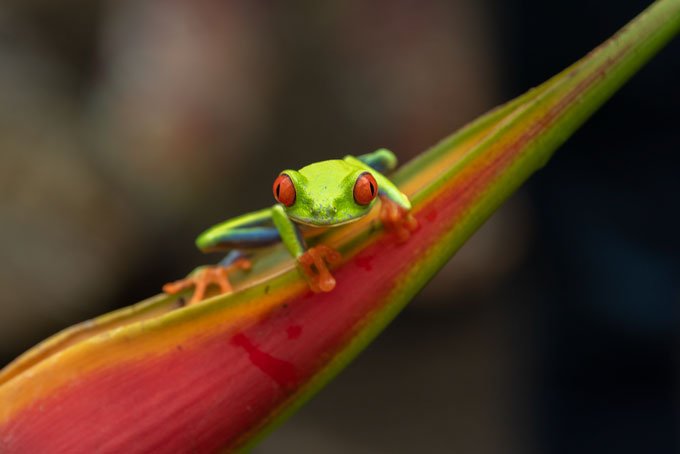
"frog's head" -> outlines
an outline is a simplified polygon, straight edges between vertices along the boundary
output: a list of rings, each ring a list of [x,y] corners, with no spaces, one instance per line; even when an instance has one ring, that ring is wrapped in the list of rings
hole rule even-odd
[[[297,171],[291,170],[284,170],[274,182],[273,189],[275,199],[283,205],[288,216],[297,223],[314,226],[335,226],[355,221],[367,214],[375,202],[378,191],[377,182],[371,173],[340,160],[330,160],[312,164]]]

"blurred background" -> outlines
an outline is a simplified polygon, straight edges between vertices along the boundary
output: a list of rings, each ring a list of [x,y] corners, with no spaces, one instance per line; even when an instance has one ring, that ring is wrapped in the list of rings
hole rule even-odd
[[[394,0],[295,3],[201,0],[81,1],[3,0],[0,11],[0,366],[45,337],[74,323],[155,295],[163,284],[219,257],[204,257],[194,250],[193,239],[205,226],[271,204],[270,184],[281,169],[388,146],[404,162],[482,113],[544,81],[606,39],[647,5],[644,1]],[[500,210],[370,348],[299,413],[256,448],[255,453],[401,453],[426,452],[523,453],[678,452],[678,330],[680,295],[680,166],[680,41],[669,46],[560,150],[554,160]]]

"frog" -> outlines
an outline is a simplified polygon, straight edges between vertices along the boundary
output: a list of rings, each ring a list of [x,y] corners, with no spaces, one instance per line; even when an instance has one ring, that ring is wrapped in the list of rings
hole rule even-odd
[[[249,271],[252,267],[250,255],[256,249],[282,243],[296,262],[311,291],[316,293],[333,291],[337,282],[328,268],[340,262],[342,258],[339,252],[323,243],[309,248],[306,241],[329,229],[340,227],[366,217],[380,200],[380,219],[384,228],[395,233],[398,242],[405,242],[417,227],[409,198],[384,174],[397,168],[397,157],[390,150],[382,148],[373,152],[357,156],[348,155],[341,159],[331,159],[310,164],[298,170],[287,169],[280,172],[273,183],[272,190],[276,205],[239,216],[210,227],[198,236],[195,242],[198,249],[205,253],[216,252],[228,253],[218,264],[198,267],[184,278],[164,285],[163,290],[166,294],[175,295],[193,287],[194,291],[187,305],[192,305],[204,300],[210,286],[218,286],[221,294],[231,293],[233,289],[229,277],[235,270]]]

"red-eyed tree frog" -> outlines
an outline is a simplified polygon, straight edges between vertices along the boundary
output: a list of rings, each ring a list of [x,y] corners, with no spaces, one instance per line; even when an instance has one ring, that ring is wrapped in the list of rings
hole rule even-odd
[[[195,286],[194,294],[188,304],[202,301],[209,285],[217,285],[223,293],[231,292],[232,288],[228,278],[229,272],[237,268],[249,270],[248,250],[282,242],[293,257],[297,260],[298,266],[314,292],[329,292],[335,287],[335,280],[326,267],[340,260],[340,254],[324,244],[308,248],[305,239],[311,231],[339,226],[358,220],[370,212],[379,196],[381,200],[381,220],[385,228],[394,231],[400,241],[406,240],[417,226],[417,222],[410,213],[411,204],[408,198],[387,178],[381,173],[393,170],[397,164],[396,156],[386,148],[358,157],[347,156],[341,160],[329,160],[311,164],[299,170],[283,170],[273,183],[273,195],[277,202],[273,207],[243,215],[213,226],[201,234],[196,241],[198,248],[204,252],[230,251],[218,265],[199,267],[184,279],[164,285],[165,293],[174,294]]]

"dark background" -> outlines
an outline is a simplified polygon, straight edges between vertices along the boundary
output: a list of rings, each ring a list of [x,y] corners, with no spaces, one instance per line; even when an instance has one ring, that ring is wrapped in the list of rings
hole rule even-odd
[[[153,295],[165,283],[214,258],[202,256],[192,248],[195,235],[215,222],[271,204],[270,185],[279,170],[387,146],[405,161],[480,114],[538,84],[588,52],[647,6],[639,1],[566,2],[467,0],[300,2],[296,3],[198,0],[86,1],[6,0],[0,7],[0,364],[4,364],[45,337],[69,325]],[[376,453],[446,452],[667,453],[678,452],[677,331],[680,296],[679,194],[680,42],[675,42],[661,53],[559,151],[553,161],[503,207],[368,350],[300,412],[260,445],[255,452]]]

